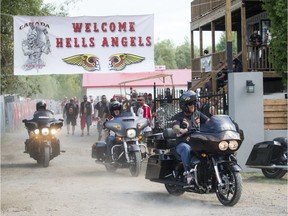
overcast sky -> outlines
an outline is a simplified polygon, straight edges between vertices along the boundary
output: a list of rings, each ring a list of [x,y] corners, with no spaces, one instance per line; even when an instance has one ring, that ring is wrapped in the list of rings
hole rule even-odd
[[[69,16],[102,16],[125,15],[133,15],[154,14],[154,34],[155,42],[161,41],[167,39],[171,39],[175,45],[179,45],[183,43],[186,36],[190,40],[190,28],[191,10],[190,8],[191,0],[144,0],[140,1],[134,0],[78,0],[77,2],[68,8]],[[44,0],[45,3],[54,3],[59,4],[59,2],[64,2],[64,0]],[[205,38],[204,48],[208,45],[207,42],[211,39]],[[195,40],[199,40],[196,34],[195,36],[194,34]]]

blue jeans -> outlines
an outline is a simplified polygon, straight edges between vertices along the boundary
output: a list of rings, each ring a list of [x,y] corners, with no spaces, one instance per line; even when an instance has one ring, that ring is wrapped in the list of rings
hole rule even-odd
[[[192,148],[186,143],[183,142],[179,144],[176,147],[176,152],[181,156],[181,160],[182,160],[185,171],[189,171],[189,166],[191,159],[191,154]]]
[[[115,139],[116,139],[115,136],[107,136],[106,139],[106,145],[107,143],[106,152],[107,156],[113,156],[111,154],[111,150],[113,146]]]

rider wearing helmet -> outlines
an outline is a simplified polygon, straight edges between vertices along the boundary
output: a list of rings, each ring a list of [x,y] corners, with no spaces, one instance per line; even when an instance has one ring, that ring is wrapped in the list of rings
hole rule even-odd
[[[122,104],[118,101],[114,101],[110,103],[110,105],[109,109],[111,116],[107,119],[109,120],[107,121],[112,120],[120,115],[122,108]],[[109,133],[105,140],[107,145],[106,152],[107,157],[106,161],[111,161],[111,149],[116,138],[115,135],[116,134],[112,131],[108,131]],[[105,124],[104,122],[104,126],[105,128]]]
[[[114,101],[110,103],[110,107],[109,109],[110,113],[112,116],[112,118],[119,116],[121,112],[122,108],[122,104],[118,101]]]
[[[46,105],[45,101],[42,100],[36,103],[36,111],[34,112],[33,119],[38,119],[42,117],[43,119],[46,118],[53,118],[54,113],[50,110],[46,109]]]
[[[200,124],[205,123],[209,118],[199,111],[197,111],[197,99],[198,101],[197,94],[193,91],[190,90],[185,92],[180,96],[179,100],[179,104],[182,111],[178,113],[172,117],[173,125],[173,129],[177,136],[176,141],[177,145],[176,147],[176,151],[181,157],[185,171],[184,174],[187,179],[188,184],[191,182],[192,178],[190,171],[191,152],[192,150],[189,144],[188,146],[190,137],[184,134],[191,130],[200,130]]]
[[[45,101],[42,100],[36,103],[36,110],[33,115],[33,118],[27,121],[35,122],[34,121],[38,122],[45,121],[49,121],[54,118],[54,113],[51,111],[47,109],[46,110],[46,105]],[[25,149],[24,153],[26,153],[28,152],[28,148],[29,144],[31,141],[31,130],[27,129],[28,135],[29,137],[30,138],[25,141]]]

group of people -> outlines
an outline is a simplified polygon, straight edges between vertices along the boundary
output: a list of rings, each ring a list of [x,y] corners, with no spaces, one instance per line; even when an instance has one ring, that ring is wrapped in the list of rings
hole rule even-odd
[[[176,114],[172,117],[172,128],[176,134],[176,151],[181,157],[181,158],[185,172],[183,174],[187,179],[188,184],[192,181],[193,177],[191,173],[191,154],[192,150],[189,144],[189,136],[187,133],[190,129],[199,130],[201,125],[208,121],[209,117],[197,110],[198,96],[194,91],[188,90],[181,95],[179,99],[179,103],[181,111]],[[63,115],[66,114],[67,132],[68,134],[70,131],[70,123],[72,126],[72,134],[75,134],[75,127],[78,114],[80,114],[81,128],[83,136],[84,122],[87,126],[87,135],[89,135],[89,129],[92,119],[91,115],[92,113],[92,106],[86,95],[84,95],[83,100],[80,105],[80,110],[77,103],[75,103],[74,98],[71,98],[69,103],[66,103],[63,110]],[[108,103],[105,95],[102,95],[101,100],[94,107],[95,110],[94,114],[100,119],[107,117],[107,121],[117,118],[123,110],[122,103],[116,100]],[[137,115],[143,118],[147,118],[150,123],[152,119],[151,111],[150,107],[146,104],[143,96],[138,96],[137,98],[138,106]],[[107,155],[111,154],[110,150],[113,144],[115,137],[111,132],[106,138],[107,147]],[[46,109],[45,101],[37,103],[35,115],[39,112],[45,112],[50,115],[51,115],[50,111]],[[130,110],[133,110],[132,106]]]
[[[103,123],[107,120],[111,119],[114,114],[114,106],[119,103],[121,104],[121,112],[134,112],[138,116],[149,119],[148,120],[151,126],[152,122],[152,115],[150,106],[146,103],[150,103],[153,107],[152,100],[152,94],[146,94],[142,95],[132,95],[131,99],[129,100],[124,96],[120,98],[113,97],[108,101],[106,95],[101,95],[101,101],[94,103],[92,99],[87,97],[87,95],[83,95],[83,100],[80,104],[72,97],[68,103],[66,97],[63,101],[67,101],[63,107],[63,118],[65,119],[67,127],[67,135],[69,135],[71,131],[74,136],[78,117],[80,118],[81,136],[84,136],[84,131],[86,127],[88,137],[90,134],[90,128],[93,121],[97,122],[97,129],[99,137],[101,140],[102,134]]]

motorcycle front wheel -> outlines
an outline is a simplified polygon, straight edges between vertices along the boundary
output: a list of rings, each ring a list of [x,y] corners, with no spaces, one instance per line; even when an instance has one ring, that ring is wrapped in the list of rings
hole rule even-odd
[[[48,167],[49,166],[50,156],[50,147],[49,146],[45,146],[44,148],[44,152],[43,165],[44,167]]]
[[[286,170],[280,169],[261,169],[262,172],[265,177],[275,179],[279,179],[283,177],[287,172]]]
[[[216,191],[216,195],[218,199],[223,205],[228,206],[234,206],[239,200],[241,196],[242,192],[242,179],[240,173],[229,170],[223,170],[220,174],[220,175],[223,185],[219,185],[217,181]]]
[[[141,169],[141,153],[140,151],[138,152],[134,152],[130,153],[130,158],[132,162],[129,167],[130,172],[133,177],[138,177],[140,173]]]

